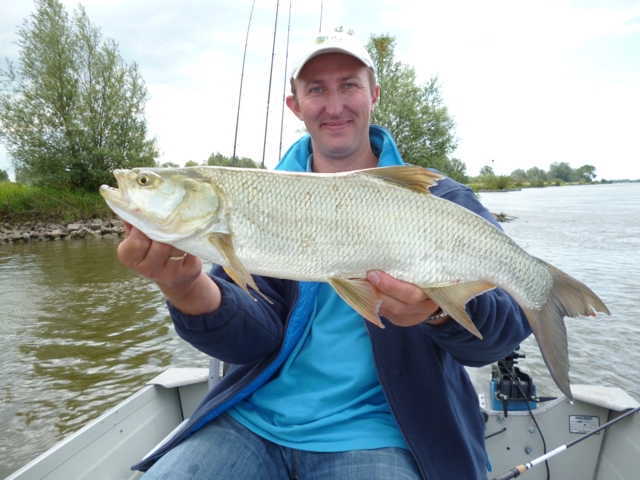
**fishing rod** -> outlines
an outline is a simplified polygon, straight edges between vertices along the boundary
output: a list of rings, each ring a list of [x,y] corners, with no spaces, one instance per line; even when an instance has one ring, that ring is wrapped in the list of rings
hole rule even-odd
[[[517,466],[505,474],[495,478],[492,480],[508,480],[519,477],[519,476],[535,466],[564,451],[591,436],[611,426],[629,416],[640,411],[640,406],[628,411],[615,419],[604,424],[598,428],[565,445],[563,445],[542,456],[535,459],[528,463]]]
[[[235,166],[236,162],[236,153],[238,130],[241,101],[244,73],[246,56],[248,43],[248,39],[252,16],[255,4],[255,0],[254,0],[251,9],[248,25],[245,45],[243,59],[241,77],[240,86],[240,90],[238,104],[238,109],[236,122],[234,142],[232,161],[232,166],[236,167]]]
[[[271,88],[273,72],[273,65],[275,54],[275,50],[277,27],[279,4],[279,0],[277,0],[276,11],[272,52],[271,66],[269,82],[267,103],[267,107],[265,127],[264,143],[263,148],[262,163],[262,167],[264,167],[266,152],[267,135],[268,125],[269,109],[271,92]]]
[[[283,93],[282,108],[281,122],[280,135],[280,141],[279,148],[278,161],[281,157],[282,144],[283,130],[283,126],[285,110],[285,104],[287,83],[287,72],[288,60],[289,40],[290,31],[291,11],[291,7],[292,1],[290,0],[289,11],[289,15],[287,35],[286,49],[285,60],[285,68]]]

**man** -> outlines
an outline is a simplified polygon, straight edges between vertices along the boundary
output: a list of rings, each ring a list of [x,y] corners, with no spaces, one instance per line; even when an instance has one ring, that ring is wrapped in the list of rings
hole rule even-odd
[[[476,395],[462,365],[480,366],[497,360],[511,352],[531,332],[522,312],[511,297],[497,288],[470,301],[466,308],[485,340],[479,340],[440,312],[440,308],[419,289],[379,271],[369,271],[367,277],[382,293],[381,314],[387,329],[372,326],[341,300],[328,284],[254,277],[258,287],[272,302],[250,298],[216,265],[210,274],[203,273],[201,261],[170,246],[151,241],[139,231],[127,225],[127,237],[117,249],[122,263],[157,282],[166,296],[177,333],[200,350],[233,365],[223,380],[211,391],[186,425],[156,453],[137,466],[150,478],[327,479],[464,479],[485,478],[484,426]],[[373,64],[364,46],[346,34],[319,35],[305,46],[291,73],[292,94],[286,103],[311,133],[294,144],[282,159],[277,169],[328,173],[404,164],[387,130],[368,124],[379,97]],[[447,178],[431,189],[432,193],[462,205],[496,223],[467,188]]]

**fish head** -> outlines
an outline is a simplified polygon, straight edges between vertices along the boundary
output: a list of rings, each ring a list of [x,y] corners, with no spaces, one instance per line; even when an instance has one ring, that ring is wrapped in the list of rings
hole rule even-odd
[[[130,170],[121,169],[112,171],[118,183],[118,189],[102,184],[100,191],[110,208],[124,220],[137,228],[154,240],[167,243],[194,235],[208,228],[215,222],[222,204],[220,193],[212,183],[196,169],[150,168],[137,168]]]

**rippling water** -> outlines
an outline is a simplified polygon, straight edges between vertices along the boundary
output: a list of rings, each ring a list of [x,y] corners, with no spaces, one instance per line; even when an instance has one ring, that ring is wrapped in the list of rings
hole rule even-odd
[[[145,382],[169,366],[208,366],[208,359],[176,336],[157,287],[121,266],[116,255],[117,240],[96,239],[0,246],[0,412],[0,477],[6,476],[141,387]],[[640,340],[640,314],[636,305],[640,291],[640,184],[618,184],[524,190],[520,192],[482,194],[481,200],[492,212],[504,212],[518,219],[502,225],[527,251],[553,264],[590,286],[609,306],[612,317],[567,319],[573,382],[622,387],[636,398],[640,398],[640,387],[637,380],[638,344]],[[540,395],[558,394],[532,339],[522,346],[528,358],[520,364],[535,377]]]
[[[0,247],[0,363],[0,479],[4,477],[134,392],[155,375],[170,366],[208,366],[207,359],[176,336],[161,295],[155,286],[122,266],[116,256],[117,240],[97,239],[36,243]]]
[[[504,230],[531,254],[547,261],[586,284],[605,302],[611,312],[611,316],[600,314],[594,318],[565,319],[568,333],[572,383],[586,383],[623,388],[636,399],[640,399],[640,384],[638,377],[638,363],[640,359],[640,311],[637,306],[640,295],[640,183],[562,187],[558,188],[528,189],[517,192],[481,194],[481,202],[494,213],[503,212],[516,217],[514,221],[502,224]],[[528,357],[520,363],[534,375],[540,395],[560,394],[548,374],[534,339],[528,339],[521,348]]]

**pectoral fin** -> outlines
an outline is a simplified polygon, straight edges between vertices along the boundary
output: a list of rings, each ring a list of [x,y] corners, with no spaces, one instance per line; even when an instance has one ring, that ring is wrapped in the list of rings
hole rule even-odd
[[[341,279],[331,278],[327,280],[342,299],[367,320],[381,328],[385,328],[378,315],[379,309],[382,302],[378,289],[365,279]]]
[[[442,310],[448,314],[467,330],[482,340],[482,336],[466,312],[465,306],[469,300],[485,292],[495,288],[495,285],[481,281],[462,283],[445,287],[440,287],[422,290],[443,309]]]
[[[248,285],[267,301],[270,304],[274,303],[263,294],[259,290],[253,278],[236,255],[233,246],[231,235],[227,234],[216,233],[209,236],[209,240],[218,250],[230,265],[222,267],[230,278],[246,292],[249,294]]]

